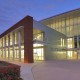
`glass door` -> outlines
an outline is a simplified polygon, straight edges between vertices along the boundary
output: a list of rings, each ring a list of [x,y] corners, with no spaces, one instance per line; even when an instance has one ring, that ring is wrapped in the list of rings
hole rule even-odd
[[[44,48],[34,48],[33,53],[34,51],[34,60],[38,61],[39,60],[44,60]]]
[[[67,59],[72,59],[72,51],[67,51]]]

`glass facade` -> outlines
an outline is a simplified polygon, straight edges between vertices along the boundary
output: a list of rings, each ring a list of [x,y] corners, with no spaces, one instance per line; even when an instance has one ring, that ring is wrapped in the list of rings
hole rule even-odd
[[[29,60],[32,56],[35,61],[40,60],[44,60],[44,56],[46,60],[47,59],[44,55],[45,51],[46,52],[46,56],[51,58],[58,59],[56,58],[63,59],[80,59],[80,10],[78,10],[76,11],[68,12],[63,14],[46,19],[41,21],[44,25],[41,25],[39,23],[39,26],[41,30],[36,29],[36,25],[32,27],[32,25],[30,30],[30,32],[28,31],[29,29],[23,26],[21,26],[15,30],[14,30],[11,32],[7,34],[1,38],[0,39],[0,58],[11,60],[18,61],[24,61],[24,51],[25,53],[26,57],[25,56],[26,60],[28,56]],[[29,50],[28,48],[31,48],[31,51],[33,48],[33,52],[33,54],[31,54],[32,52],[28,51]],[[29,37],[28,35],[26,36],[27,33],[26,32],[31,33],[31,35]],[[33,36],[32,34],[32,30],[31,29],[33,29]],[[45,28],[47,27],[45,25],[46,25],[50,28]],[[52,32],[53,30],[51,29],[53,29],[56,31]],[[24,36],[24,30],[25,32],[26,33]],[[33,42],[33,47],[32,44],[32,40]],[[24,47],[24,43],[26,43],[25,45]],[[27,53],[30,53],[29,54],[27,54],[26,53],[27,51]],[[26,44],[27,39],[28,41]],[[33,41],[32,39],[33,37]],[[27,45],[28,43],[28,47]],[[25,51],[24,50],[25,47]],[[38,25],[37,26],[38,28]],[[29,46],[30,44],[30,47]]]
[[[34,28],[33,31],[33,40],[43,41],[44,34],[45,33],[40,30]]]
[[[1,51],[0,58],[2,58],[12,60],[19,61],[23,61],[24,57],[24,44],[23,46],[24,42],[24,29],[22,26],[21,28],[14,31],[6,35],[0,39],[0,43],[1,41],[0,46],[0,53]]]
[[[78,35],[80,35],[80,14],[77,13],[76,15],[72,14],[74,15],[70,15],[67,17],[65,13],[65,17],[61,17],[56,19],[53,19],[55,18],[47,20],[43,22],[43,23],[49,27],[58,31],[59,32],[64,34],[68,37],[72,37]]]
[[[43,40],[44,34],[45,33],[39,30],[34,28],[33,31],[33,42],[34,40],[33,47],[33,52],[34,56],[33,54],[34,58],[34,61],[44,60],[44,45],[41,43],[44,39]]]
[[[79,54],[77,53],[80,53],[79,51],[80,45],[80,10],[76,10],[76,11],[66,13],[56,16],[43,20],[42,23],[53,29],[54,29],[59,32],[65,35],[66,37],[67,43],[66,48],[67,54],[67,58],[74,59],[76,58],[76,59],[79,58]],[[75,58],[74,57],[75,54]]]
[[[34,45],[33,43],[34,49],[33,50],[34,54],[34,58],[35,62],[37,60],[44,60],[44,45],[36,43]]]
[[[24,60],[24,27],[20,27],[22,28],[17,29],[10,33],[1,38],[0,41],[1,42],[0,45],[0,54],[1,52],[0,57],[1,58],[8,60],[20,61],[23,62]],[[40,44],[39,42],[39,44],[35,41],[43,41],[43,32],[39,30],[35,29],[33,29],[33,39],[34,43],[33,46],[34,60],[44,60],[44,45]]]

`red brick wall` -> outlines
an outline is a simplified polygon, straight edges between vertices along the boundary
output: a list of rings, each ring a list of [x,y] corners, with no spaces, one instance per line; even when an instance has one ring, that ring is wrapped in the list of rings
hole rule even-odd
[[[31,17],[27,17],[26,22],[24,26],[24,62],[27,63],[33,63],[33,18]]]

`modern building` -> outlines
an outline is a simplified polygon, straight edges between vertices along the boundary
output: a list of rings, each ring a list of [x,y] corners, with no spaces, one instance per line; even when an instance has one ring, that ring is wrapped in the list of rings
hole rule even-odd
[[[67,57],[65,58],[70,59],[80,59],[80,8],[75,10],[74,10],[61,14],[54,16],[51,17],[43,20],[41,22],[51,28],[65,35],[66,37],[66,55]]]
[[[34,61],[38,61],[60,59],[80,59],[80,27],[80,9],[75,9],[77,10],[74,10],[61,14],[39,21],[34,20],[33,17],[29,16],[27,16],[17,23],[0,35],[0,57],[1,59],[17,61],[28,63],[33,63]]]

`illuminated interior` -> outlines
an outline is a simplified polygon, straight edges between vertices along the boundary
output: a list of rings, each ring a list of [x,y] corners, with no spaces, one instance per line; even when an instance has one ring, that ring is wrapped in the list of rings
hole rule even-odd
[[[79,59],[77,53],[77,51],[67,51],[67,59]]]
[[[18,61],[24,61],[24,44],[23,46],[24,42],[24,28],[22,27],[18,29],[13,32],[12,32],[9,34],[5,36],[0,39],[1,43],[0,44],[0,52],[3,54],[0,54],[0,58],[8,59]],[[36,45],[36,43],[33,45],[34,49],[33,48],[34,56],[34,60],[44,60],[44,54],[43,56],[44,52],[44,46],[42,44],[38,44],[38,42]],[[39,30],[35,29],[33,29],[33,38],[34,36],[33,40],[36,41],[34,40],[38,41],[37,40],[39,41],[43,41],[43,32]]]
[[[66,46],[64,44],[64,40],[65,39],[61,38],[61,47],[62,47]]]
[[[39,41],[43,41],[43,37],[44,33],[43,32],[39,30],[34,28],[33,31],[33,42],[34,40],[33,49],[34,47],[33,51],[34,57],[34,61],[44,60],[44,45],[36,42]]]
[[[24,61],[24,46],[21,46],[21,61]]]
[[[72,59],[72,51],[67,51],[67,53],[68,59]]]
[[[32,26],[33,28],[33,37],[28,36],[30,37],[28,38],[32,38],[27,41],[31,40],[31,42],[32,42],[34,43],[30,45],[31,49],[29,50],[32,50],[32,45],[33,45],[33,55],[34,61],[39,61],[44,60],[45,55],[44,57],[45,52],[47,52],[46,54],[52,57],[49,58],[62,59],[80,59],[80,50],[79,52],[80,46],[80,10],[79,12],[77,11],[78,12],[74,11],[76,12],[71,12],[56,16],[46,19],[42,20],[43,25],[46,25],[45,28],[43,28],[47,30],[39,30],[35,28],[34,27],[35,26]],[[11,60],[18,61],[24,61],[24,38],[27,38],[26,34],[25,35],[26,37],[24,37],[24,28],[25,27],[21,26],[20,27],[5,35],[1,38],[0,39],[0,58]],[[51,34],[48,34],[48,30],[52,31],[51,32]],[[55,29],[53,34],[52,29]],[[26,44],[27,47],[29,47],[29,45]],[[26,51],[25,49],[25,53],[29,53]],[[50,55],[48,51],[48,49],[50,51]],[[48,27],[47,29],[46,27],[47,25]],[[33,57],[31,56],[32,54],[31,54],[30,57]],[[43,27],[42,25],[41,27]],[[39,28],[38,26],[37,28]],[[58,31],[58,35],[57,33]],[[60,35],[59,33],[60,31]],[[52,33],[53,35],[51,35]],[[33,40],[31,39],[33,38]],[[46,45],[46,49],[45,47]],[[46,57],[45,59],[47,59]],[[43,32],[44,31],[46,32]]]
[[[34,28],[33,31],[33,40],[43,41],[43,35],[44,33],[40,30]]]
[[[12,32],[9,34],[5,36],[0,39],[1,42],[0,47],[0,51],[2,54],[1,53],[0,58],[9,59],[9,60],[22,61],[24,60],[24,44],[23,46],[24,40],[24,33],[23,29],[24,31],[23,27],[19,29],[18,29],[13,32]]]
[[[33,48],[34,57],[34,61],[43,60],[44,60],[44,45],[36,43],[34,45],[33,43],[34,50]]]
[[[67,41],[67,47],[69,48],[73,48],[73,39],[72,38],[68,38]]]
[[[75,57],[77,59],[76,55],[78,54],[78,56],[80,55],[76,52],[79,52],[75,49],[79,48],[78,49],[80,48],[80,10],[75,10],[77,11],[72,11],[68,13],[66,13],[56,16],[43,20],[42,19],[42,23],[53,29],[54,29],[59,32],[65,35],[66,37],[67,43],[66,47],[67,51],[67,55],[66,53],[67,57],[74,59]],[[61,37],[61,48],[63,45],[63,41]]]

